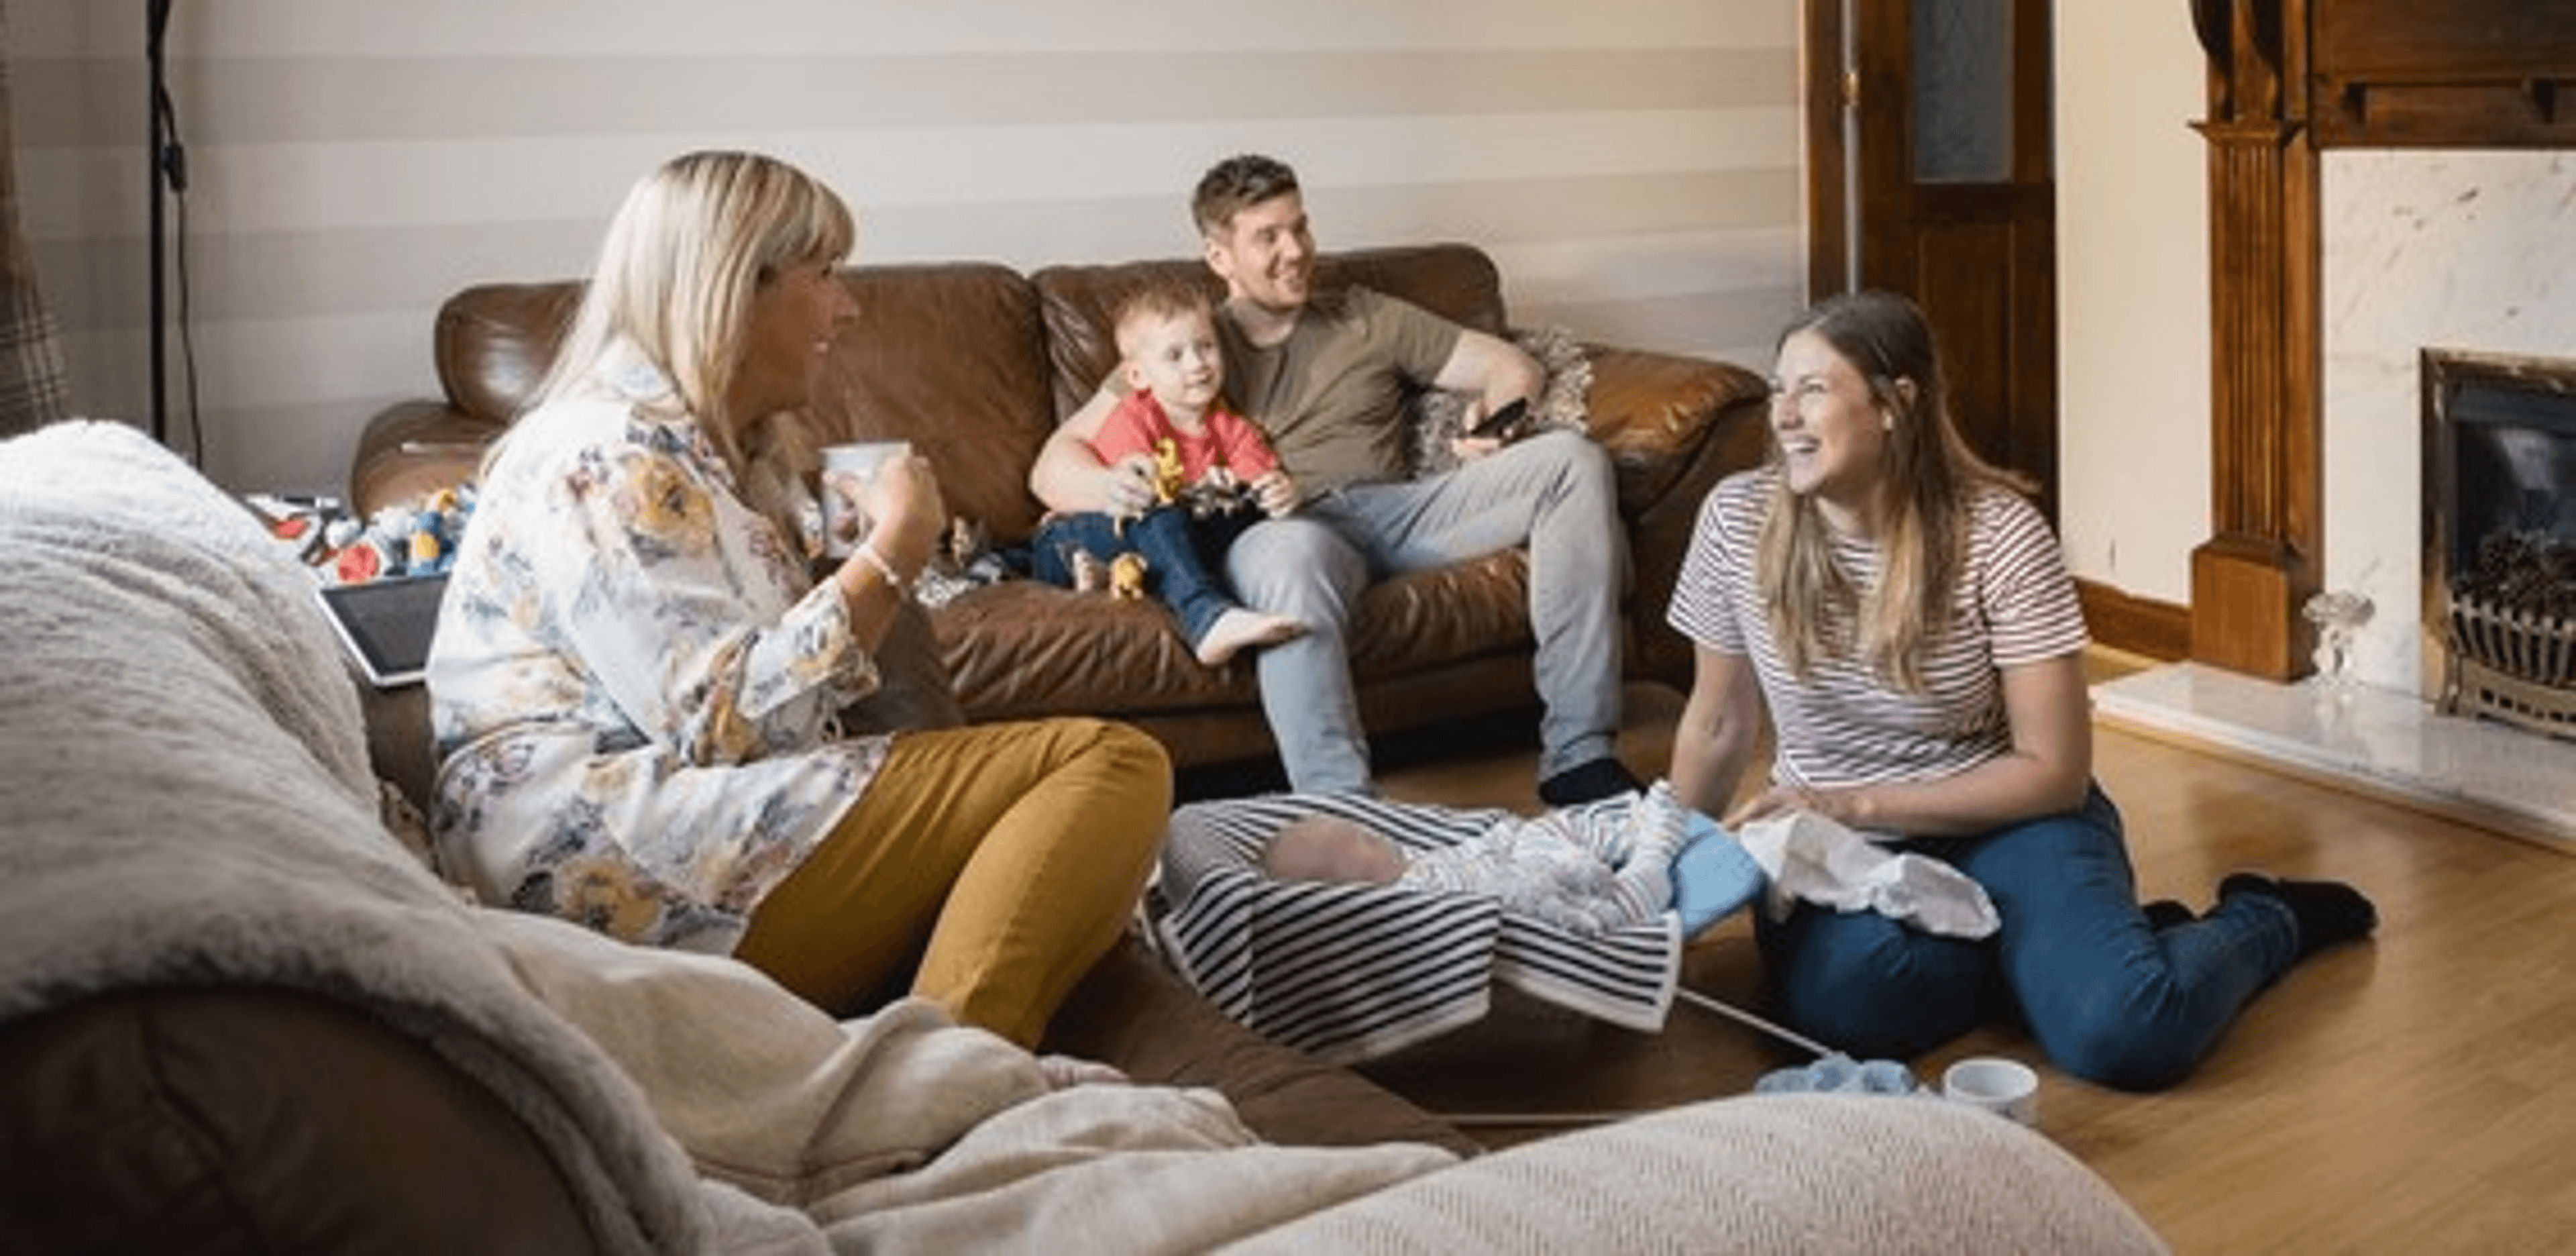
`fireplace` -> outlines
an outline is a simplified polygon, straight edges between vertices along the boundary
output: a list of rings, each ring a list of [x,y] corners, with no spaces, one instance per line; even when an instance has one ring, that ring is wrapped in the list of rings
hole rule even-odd
[[[2535,731],[2576,740],[2576,360],[2429,350],[2422,353],[2423,435],[2423,624],[2442,669],[2439,703],[2445,712],[2491,717]]]
[[[2526,417],[2527,404],[2576,393],[2569,328],[2576,327],[2576,286],[2564,282],[2576,232],[2576,18],[2556,0],[2192,0],[2190,13],[2208,59],[2206,116],[2194,124],[2209,146],[2212,368],[2210,539],[2193,551],[2189,661],[2095,686],[2096,711],[2111,719],[2576,852],[2576,740],[2564,722],[2570,691],[2524,679],[2549,672],[2549,616],[2470,605],[2454,629],[2449,584],[2485,551],[2510,558],[2511,539],[2481,546],[2467,532],[2548,536],[2537,500],[2525,501],[2505,450],[2568,449],[2564,435]],[[2360,594],[2376,611],[2351,642],[2352,684],[2298,685],[2317,641],[2303,610],[2319,594]],[[2434,421],[2461,423],[2479,443],[2466,453],[2435,444]],[[2457,671],[2456,702],[2485,718],[2441,713],[2442,681]],[[2496,527],[2498,484],[2514,487],[2513,511]],[[2576,488],[2562,460],[2552,495],[2563,504]],[[2472,508],[2466,521],[2443,509],[2443,494]],[[2426,355],[2426,346],[2476,346],[2481,352]],[[2448,661],[2455,632],[2477,653]]]
[[[2402,502],[2422,475],[2416,467],[2360,467],[2373,492],[2326,480],[2350,464],[2410,463],[2417,442],[2416,357],[2421,345],[2460,344],[2534,352],[2565,352],[2567,300],[2564,219],[2576,201],[2539,195],[2517,203],[2536,229],[2493,221],[2494,186],[2480,188],[2493,156],[2529,157],[2546,169],[2526,182],[2566,184],[2576,144],[2576,28],[2567,4],[2507,0],[2192,0],[2189,11],[2208,60],[2206,117],[2194,124],[2208,142],[2212,298],[2211,537],[2193,551],[2190,631],[2193,660],[2271,680],[2297,679],[2314,644],[2299,611],[2313,593],[2373,581],[2413,583],[2418,510]],[[2384,157],[2472,168],[2483,173],[2458,195],[2424,201],[2421,215],[2378,219],[2346,212],[2353,178],[2374,179]],[[2424,327],[2358,356],[2333,338],[2388,329],[2457,300],[2475,325]],[[2414,654],[2413,625],[2362,646],[2374,682],[2416,687],[2417,662],[2376,656],[2388,644]],[[2380,253],[2355,266],[2331,253],[2354,228],[2392,233]],[[2354,412],[2335,403],[2359,396],[2390,428],[2337,446]],[[2413,228],[2456,221],[2465,251],[2435,251]],[[2378,609],[2412,618],[2423,599],[2415,588],[2383,587]],[[2391,270],[2420,270],[2422,280],[2390,294],[2356,295]],[[2530,299],[2486,289],[2534,284]],[[2389,378],[2358,381],[2352,372],[2385,368]]]

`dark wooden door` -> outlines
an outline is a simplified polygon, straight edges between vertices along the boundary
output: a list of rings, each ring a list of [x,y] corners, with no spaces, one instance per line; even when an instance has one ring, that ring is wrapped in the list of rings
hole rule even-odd
[[[2051,520],[2056,519],[2058,469],[2050,0],[1808,0],[1810,168],[1816,216],[1810,285],[1820,293],[1858,286],[1900,290],[1921,304],[1934,325],[1949,372],[1953,414],[1980,455],[2032,477]]]

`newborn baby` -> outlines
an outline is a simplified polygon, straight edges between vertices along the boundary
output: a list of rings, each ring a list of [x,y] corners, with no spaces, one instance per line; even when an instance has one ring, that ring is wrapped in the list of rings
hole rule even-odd
[[[1437,892],[1484,895],[1498,899],[1504,907],[1585,934],[1651,921],[1673,905],[1671,867],[1685,840],[1685,812],[1665,781],[1657,781],[1624,811],[1581,809],[1553,812],[1533,818],[1506,817],[1475,837],[1438,849],[1412,853],[1384,834],[1339,816],[1307,816],[1284,825],[1266,844],[1261,861],[1265,873],[1282,880],[1373,883]]]

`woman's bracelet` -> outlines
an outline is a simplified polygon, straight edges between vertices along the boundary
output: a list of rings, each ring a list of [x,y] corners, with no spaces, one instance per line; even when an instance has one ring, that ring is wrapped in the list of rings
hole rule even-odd
[[[909,583],[896,570],[887,558],[875,548],[872,540],[860,544],[853,553],[866,566],[874,570],[899,597],[909,596]]]

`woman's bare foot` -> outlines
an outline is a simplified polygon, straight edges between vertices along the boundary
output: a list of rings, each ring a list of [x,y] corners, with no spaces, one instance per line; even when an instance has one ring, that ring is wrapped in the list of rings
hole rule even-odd
[[[1302,635],[1308,630],[1306,624],[1288,617],[1238,608],[1223,612],[1196,644],[1193,652],[1202,665],[1221,666],[1243,649],[1254,646],[1273,644]]]

